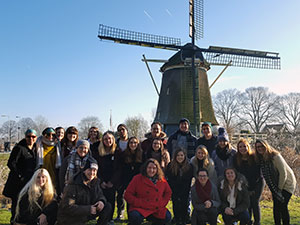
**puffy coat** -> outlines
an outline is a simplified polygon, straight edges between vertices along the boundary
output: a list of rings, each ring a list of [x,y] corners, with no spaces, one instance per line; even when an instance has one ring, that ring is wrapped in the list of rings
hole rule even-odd
[[[155,185],[149,178],[141,174],[137,174],[132,180],[128,186],[125,192],[124,198],[128,202],[129,206],[129,212],[136,210],[145,217],[152,215],[157,218],[164,219],[166,214],[167,209],[166,206],[170,199],[172,192],[167,182],[164,178],[162,180],[158,180]]]
[[[65,187],[64,193],[61,201],[59,205],[57,220],[57,224],[60,225],[72,224],[73,225],[82,225],[86,223],[91,215],[91,206],[95,204],[96,202],[101,201],[106,205],[106,199],[104,196],[101,188],[99,179],[97,178],[91,181],[90,185],[86,185],[83,183],[84,175],[81,171],[80,173],[75,176],[73,180],[69,185]]]

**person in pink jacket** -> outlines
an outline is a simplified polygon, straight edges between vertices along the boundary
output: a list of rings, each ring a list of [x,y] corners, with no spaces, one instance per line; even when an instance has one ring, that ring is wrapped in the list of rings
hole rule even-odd
[[[129,219],[130,225],[140,225],[146,217],[147,220],[153,221],[153,224],[160,225],[165,224],[171,220],[171,215],[166,207],[171,197],[172,192],[165,178],[162,170],[157,160],[151,158],[146,161],[141,170],[141,173],[135,176],[130,183],[126,189],[124,197],[129,207],[129,213],[128,217]]]

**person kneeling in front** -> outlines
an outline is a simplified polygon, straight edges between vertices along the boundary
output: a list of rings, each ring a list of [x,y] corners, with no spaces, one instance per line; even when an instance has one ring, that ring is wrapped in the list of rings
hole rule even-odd
[[[75,175],[71,183],[66,186],[64,190],[63,196],[59,206],[58,212],[57,225],[64,225],[68,224],[77,225],[81,225],[85,224],[90,220],[94,219],[99,216],[97,221],[97,225],[107,225],[110,218],[111,206],[106,200],[103,194],[102,190],[100,186],[100,181],[97,177],[98,164],[93,158],[89,158],[84,167],[82,171]]]

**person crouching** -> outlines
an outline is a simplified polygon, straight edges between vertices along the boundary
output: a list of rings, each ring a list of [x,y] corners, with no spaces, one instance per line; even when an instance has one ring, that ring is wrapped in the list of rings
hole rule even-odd
[[[67,224],[78,225],[82,225],[90,220],[95,219],[98,215],[97,225],[106,225],[110,219],[111,207],[110,203],[107,202],[103,194],[102,190],[100,186],[100,181],[97,177],[98,164],[93,158],[89,158],[86,164],[82,171],[75,175],[72,181],[64,190],[63,196],[59,206],[58,212],[57,225],[63,225]]]

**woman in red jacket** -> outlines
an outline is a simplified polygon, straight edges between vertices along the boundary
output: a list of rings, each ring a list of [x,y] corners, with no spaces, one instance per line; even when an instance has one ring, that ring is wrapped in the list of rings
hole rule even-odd
[[[167,223],[171,220],[171,215],[166,206],[170,199],[172,193],[170,188],[164,176],[161,168],[158,161],[150,157],[145,163],[142,168],[141,173],[135,176],[130,183],[127,188],[124,197],[127,202],[129,206],[129,213],[128,217],[131,225],[140,225],[143,221],[145,219],[153,221],[153,224],[159,225]]]

